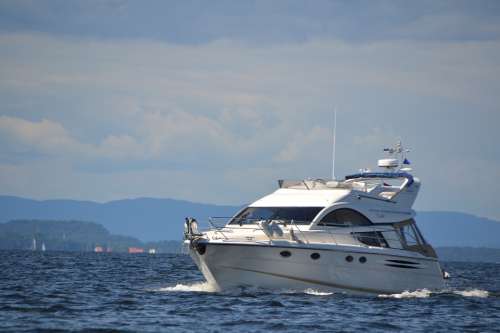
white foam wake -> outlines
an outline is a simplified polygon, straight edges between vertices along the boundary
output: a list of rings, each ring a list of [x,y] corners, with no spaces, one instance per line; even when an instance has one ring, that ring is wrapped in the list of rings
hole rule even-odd
[[[304,292],[306,294],[318,296],[326,296],[331,295],[334,293],[332,292],[324,292],[316,290],[309,288],[307,289],[305,289]]]
[[[471,289],[473,290],[457,291],[453,291],[453,293],[466,297],[474,297],[485,298],[489,296],[489,292],[484,290],[476,289]]]
[[[407,291],[401,292],[403,293],[384,295],[386,294],[379,295],[379,297],[386,298],[394,298],[398,299],[411,298],[426,298],[430,296],[432,292],[426,289],[420,289],[422,290],[418,290],[411,292]]]
[[[166,287],[157,289],[156,291],[169,292],[216,292],[217,288],[213,285],[208,282],[204,281],[206,282],[199,282],[191,284],[178,284],[174,286]]]
[[[383,294],[378,297],[387,298],[395,298],[399,299],[410,298],[425,298],[431,296],[432,292],[426,289],[421,289],[423,290],[419,290],[411,292],[407,291],[397,294],[383,295]],[[458,290],[448,291],[441,291],[434,294],[452,293],[458,295],[465,297],[472,297],[485,298],[489,296],[489,292],[484,290],[476,289],[472,289],[470,290],[466,290],[462,291]]]

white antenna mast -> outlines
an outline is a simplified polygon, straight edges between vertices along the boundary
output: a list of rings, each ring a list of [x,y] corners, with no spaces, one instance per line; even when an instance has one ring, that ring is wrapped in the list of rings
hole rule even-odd
[[[334,115],[333,134],[333,138],[332,157],[332,179],[335,180],[335,163],[336,145],[336,109],[334,108]]]

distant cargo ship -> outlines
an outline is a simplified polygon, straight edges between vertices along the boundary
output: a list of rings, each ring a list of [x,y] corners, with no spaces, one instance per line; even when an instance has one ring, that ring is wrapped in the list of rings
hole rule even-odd
[[[144,253],[144,249],[143,248],[133,247],[129,247],[128,249],[128,253]]]

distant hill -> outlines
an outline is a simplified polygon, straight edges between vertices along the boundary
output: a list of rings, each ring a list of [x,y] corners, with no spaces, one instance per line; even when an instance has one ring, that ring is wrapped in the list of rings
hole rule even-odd
[[[71,220],[82,220],[100,223],[113,234],[136,237],[143,241],[180,240],[182,236],[184,216],[193,216],[204,222],[209,216],[231,216],[241,207],[233,206],[221,206],[195,203],[181,200],[144,198],[113,201],[105,203],[99,203],[87,201],[63,200],[52,200],[40,201],[9,196],[0,196],[0,223],[18,219]],[[454,212],[417,212],[417,222],[424,235],[435,247],[479,247],[500,248],[500,222],[467,214]]]
[[[427,240],[436,247],[477,247],[500,248],[500,222],[491,219],[483,218],[468,214],[455,212],[418,212],[416,219],[418,225]]]
[[[176,253],[180,252],[181,243],[176,241],[168,241],[144,243],[136,238],[128,236],[113,235],[101,225],[93,222],[75,221],[31,220],[15,220],[9,222],[0,224],[0,250],[4,249],[33,250],[41,250],[43,245],[49,251],[93,251],[96,246],[102,247],[104,251],[121,252],[127,252],[129,247],[140,247],[145,249],[154,248],[159,252],[167,253]]]
[[[48,250],[91,251],[97,246],[113,247],[115,250],[126,251],[127,247],[138,246],[142,243],[136,238],[112,235],[101,225],[96,223],[79,221],[59,221],[37,220],[16,220],[0,224],[0,249],[33,249],[40,250],[43,243]]]
[[[49,200],[41,201],[9,196],[0,196],[0,223],[12,220],[25,219],[56,220],[79,220],[96,222],[101,224],[112,233],[136,237],[144,241],[175,240],[180,240],[182,237],[184,217],[189,216],[197,217],[202,220],[210,216],[231,216],[240,208],[233,206],[222,206],[194,203],[180,200],[144,198],[120,200],[103,203],[99,203],[88,201],[64,200]]]

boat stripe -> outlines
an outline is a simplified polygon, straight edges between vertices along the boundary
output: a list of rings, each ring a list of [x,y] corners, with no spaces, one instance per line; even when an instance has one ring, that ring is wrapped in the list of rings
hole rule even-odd
[[[395,267],[399,268],[416,269],[420,269],[420,267],[411,266],[398,264],[385,264],[385,266]]]
[[[388,259],[386,261],[399,264],[414,265],[418,265],[421,263],[415,262],[402,260],[398,260]]]

